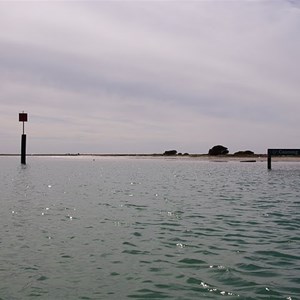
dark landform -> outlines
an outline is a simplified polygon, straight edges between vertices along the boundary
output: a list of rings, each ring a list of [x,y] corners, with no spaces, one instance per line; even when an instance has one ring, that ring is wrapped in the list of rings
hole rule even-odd
[[[27,154],[27,156],[68,156],[72,157],[83,156],[91,156],[110,157],[108,156],[115,157],[121,156],[127,157],[125,156],[132,157],[211,157],[211,155],[207,154],[200,154],[192,153],[194,154],[182,153],[178,153],[174,155],[167,155],[163,153],[139,153],[135,154],[131,153],[30,153],[32,154]],[[235,154],[219,155],[217,156],[219,157],[245,157],[245,155],[236,154],[234,153]],[[266,154],[254,154],[250,156],[253,157],[265,157],[268,155]],[[7,154],[3,153],[2,155],[0,152],[0,156],[20,156],[20,154]]]
[[[216,145],[209,149],[207,154],[203,154],[195,153],[190,154],[186,152],[185,153],[179,152],[173,149],[171,150],[167,150],[162,153],[35,153],[27,154],[28,157],[32,156],[47,157],[75,157],[79,156],[108,157],[163,157],[182,158],[186,157],[195,158],[201,158],[205,159],[214,158],[219,158],[215,161],[220,161],[220,159],[233,158],[231,159],[237,158],[244,159],[240,162],[254,162],[260,158],[267,158],[267,153],[260,154],[256,154],[250,150],[241,150],[231,154],[227,147],[220,145]],[[0,153],[0,156],[20,156],[19,153],[10,154]],[[296,158],[300,158],[300,155],[297,155]]]

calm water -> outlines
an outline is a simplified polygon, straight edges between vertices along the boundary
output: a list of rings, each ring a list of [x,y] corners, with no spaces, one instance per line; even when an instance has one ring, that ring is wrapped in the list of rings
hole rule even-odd
[[[1,157],[0,162],[0,254],[0,299],[176,299],[300,299],[300,163],[273,163],[273,171],[268,171],[265,162],[250,163],[230,162],[211,162],[189,159],[94,158],[28,158],[26,169],[21,167],[18,158]]]

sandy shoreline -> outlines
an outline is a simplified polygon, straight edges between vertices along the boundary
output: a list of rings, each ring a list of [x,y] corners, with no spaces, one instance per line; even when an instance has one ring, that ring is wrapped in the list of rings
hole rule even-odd
[[[248,156],[228,154],[229,155],[210,156],[206,154],[200,154],[180,155],[168,156],[161,154],[27,154],[27,157],[53,157],[86,158],[102,158],[100,157],[113,158],[121,157],[136,158],[170,159],[179,160],[198,160],[216,162],[227,162],[231,161],[248,162],[267,162],[267,154],[257,154]],[[300,156],[272,156],[272,161],[279,162],[279,161],[288,162],[300,162]],[[20,156],[20,154],[0,154],[0,157],[16,157]]]

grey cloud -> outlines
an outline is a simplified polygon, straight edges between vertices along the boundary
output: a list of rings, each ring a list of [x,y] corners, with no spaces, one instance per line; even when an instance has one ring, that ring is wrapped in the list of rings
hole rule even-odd
[[[210,141],[210,136],[224,135],[226,124],[251,126],[251,122],[272,129],[273,124],[295,125],[296,111],[300,109],[298,100],[299,90],[298,79],[300,42],[297,32],[300,25],[299,10],[286,1],[266,2],[190,2],[57,2],[16,4],[0,3],[0,26],[7,29],[0,33],[0,85],[5,93],[2,97],[7,98],[2,115],[25,105],[30,109],[36,122],[43,124],[41,115],[47,113],[43,128],[52,123],[58,128],[64,124],[67,130],[61,130],[60,134],[66,136],[81,132],[87,148],[92,139],[87,132],[91,132],[94,140],[98,135],[107,139],[107,147],[116,143],[116,136],[127,136],[132,146],[142,142],[147,150],[146,140],[149,136],[149,144],[163,143],[163,135],[169,135],[165,140],[189,144],[188,139],[195,140],[196,132],[183,133],[182,128],[189,130],[194,127],[205,126],[210,128],[204,140]],[[107,135],[95,129],[107,125]],[[212,121],[223,128],[219,131],[212,127]],[[56,114],[59,118],[51,120],[50,115]],[[253,143],[258,139],[251,136]]]

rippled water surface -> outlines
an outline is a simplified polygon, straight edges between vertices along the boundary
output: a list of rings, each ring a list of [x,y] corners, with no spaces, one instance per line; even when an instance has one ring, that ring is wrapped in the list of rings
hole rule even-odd
[[[190,159],[88,158],[29,158],[25,168],[20,166],[18,157],[1,157],[0,162],[0,254],[0,299],[182,299],[300,299],[300,163],[273,163],[273,171],[268,171],[265,162],[248,163],[232,162],[212,162]]]

